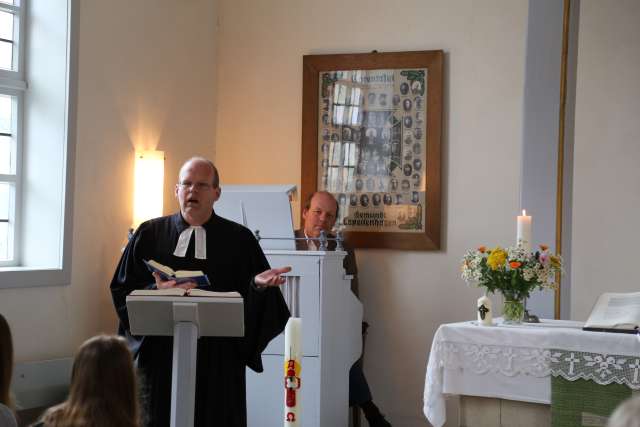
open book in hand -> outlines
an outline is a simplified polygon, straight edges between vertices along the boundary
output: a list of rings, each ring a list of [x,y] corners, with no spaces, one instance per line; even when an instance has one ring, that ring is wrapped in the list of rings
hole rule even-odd
[[[181,296],[204,297],[233,298],[241,298],[241,294],[237,292],[225,292],[209,291],[196,288],[192,289],[185,289],[177,287],[172,288],[160,289],[144,289],[132,291],[129,295],[132,296]]]
[[[612,332],[637,333],[640,326],[640,291],[633,293],[604,293],[598,298],[594,307],[588,319],[582,330],[593,331]]]
[[[154,260],[143,260],[147,267],[150,271],[159,273],[163,281],[175,280],[177,284],[192,282],[196,283],[198,288],[208,288],[212,286],[206,274],[201,271],[180,270],[175,271],[171,268],[160,263]]]

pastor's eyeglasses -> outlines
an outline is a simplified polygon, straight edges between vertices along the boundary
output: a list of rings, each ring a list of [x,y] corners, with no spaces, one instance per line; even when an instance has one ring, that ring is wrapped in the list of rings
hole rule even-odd
[[[198,191],[206,191],[212,188],[212,184],[204,182],[199,182],[193,183],[189,181],[182,181],[184,182],[180,182],[177,184],[182,190],[193,189],[194,189]]]

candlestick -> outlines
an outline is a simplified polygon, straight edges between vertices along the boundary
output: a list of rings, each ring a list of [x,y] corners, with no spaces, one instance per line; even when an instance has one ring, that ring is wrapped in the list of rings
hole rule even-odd
[[[478,324],[482,326],[492,326],[492,303],[490,299],[485,295],[478,299],[477,304],[477,316]]]
[[[531,251],[532,220],[532,217],[526,215],[526,210],[523,210],[521,216],[517,216],[517,244],[521,244],[527,251]]]

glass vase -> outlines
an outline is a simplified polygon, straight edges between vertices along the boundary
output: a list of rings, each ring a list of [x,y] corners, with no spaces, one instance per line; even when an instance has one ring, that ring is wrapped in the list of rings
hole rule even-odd
[[[504,323],[509,324],[518,324],[522,323],[524,315],[525,309],[524,303],[524,299],[516,300],[509,300],[505,299],[503,305],[503,315]]]

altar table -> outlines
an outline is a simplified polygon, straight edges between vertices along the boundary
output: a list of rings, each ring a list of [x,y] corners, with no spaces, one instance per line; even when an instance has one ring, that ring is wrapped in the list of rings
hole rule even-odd
[[[505,325],[499,317],[495,326],[478,326],[476,322],[465,322],[441,325],[434,336],[427,367],[424,396],[424,414],[434,427],[441,427],[445,422],[445,394],[487,397],[546,404],[551,404],[551,377],[560,377],[570,381],[581,379],[590,380],[602,385],[614,383],[623,384],[633,390],[640,390],[640,337],[632,334],[581,331],[582,322],[543,319],[540,324]]]

